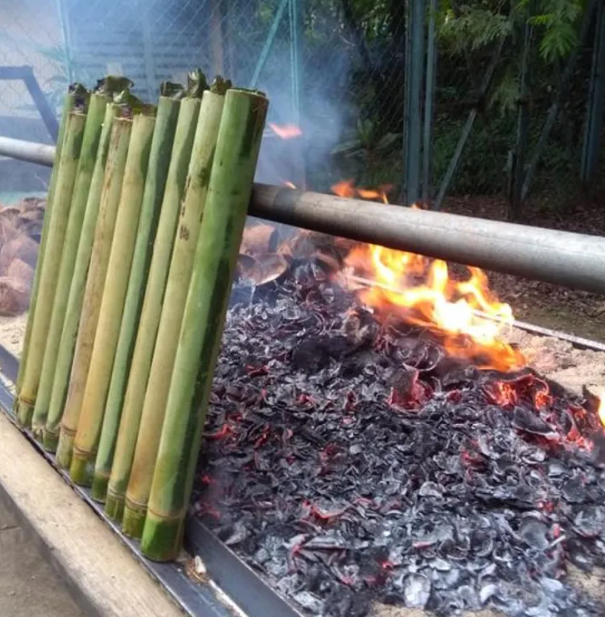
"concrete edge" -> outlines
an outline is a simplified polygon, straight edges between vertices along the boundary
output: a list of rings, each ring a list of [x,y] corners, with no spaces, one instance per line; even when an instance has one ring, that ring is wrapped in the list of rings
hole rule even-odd
[[[43,556],[64,581],[71,596],[85,615],[93,617],[182,617],[182,613],[159,585],[132,557],[126,548],[106,525],[39,454],[11,422],[0,411],[0,498],[15,516],[25,532],[33,541]]]
[[[39,534],[35,527],[30,521],[25,513],[18,505],[0,482],[0,500],[15,517],[26,535],[32,541],[43,557],[60,577],[65,584],[70,595],[80,610],[88,617],[105,617],[103,610],[95,603],[75,580],[70,576],[69,569],[55,549],[43,535]]]

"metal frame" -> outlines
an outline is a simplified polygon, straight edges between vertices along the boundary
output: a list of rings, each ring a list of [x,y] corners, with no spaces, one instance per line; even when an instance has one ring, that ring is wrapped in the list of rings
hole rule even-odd
[[[56,143],[59,130],[59,125],[54,112],[48,102],[35,76],[31,66],[4,66],[0,68],[0,80],[19,80],[23,81],[49,133],[53,141]]]

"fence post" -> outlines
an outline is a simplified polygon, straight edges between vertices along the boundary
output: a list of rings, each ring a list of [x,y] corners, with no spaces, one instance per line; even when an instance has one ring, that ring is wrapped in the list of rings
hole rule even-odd
[[[274,42],[276,34],[284,14],[286,7],[289,7],[290,0],[281,0],[281,1],[276,12],[270,29],[253,74],[250,84],[250,88],[255,88],[257,84],[270,52]]]
[[[426,86],[425,95],[423,149],[422,150],[423,158],[422,181],[422,201],[424,205],[428,204],[431,197],[430,192],[432,160],[433,119],[434,97],[436,74],[437,55],[436,50],[436,13],[438,4],[438,0],[430,0],[429,11],[429,21],[427,45],[426,72]]]
[[[409,0],[406,39],[405,109],[404,114],[404,178],[405,200],[406,206],[418,202],[420,195],[421,132],[421,93],[423,80],[425,31],[425,5],[423,0]]]
[[[529,133],[529,103],[528,99],[529,85],[529,60],[533,36],[533,28],[530,22],[531,13],[527,9],[520,81],[520,93],[518,105],[517,135],[515,152],[512,158],[510,192],[508,210],[508,218],[514,220],[519,219],[521,200],[522,188],[525,171],[525,163]]]
[[[291,67],[292,106],[293,120],[294,124],[298,126],[302,125],[301,114],[301,99],[303,76],[303,69],[302,48],[304,32],[304,9],[303,4],[304,0],[290,0],[290,24],[291,46],[290,45]],[[301,188],[306,188],[306,161],[304,145],[305,136],[303,130],[303,136],[297,142],[297,150],[298,166],[300,171],[299,176],[299,181],[301,184]]]
[[[603,121],[603,110],[605,101],[605,10],[603,2],[598,3],[597,15],[589,96],[586,115],[585,133],[582,156],[580,176],[582,183],[586,186],[595,176],[598,170],[599,154]]]

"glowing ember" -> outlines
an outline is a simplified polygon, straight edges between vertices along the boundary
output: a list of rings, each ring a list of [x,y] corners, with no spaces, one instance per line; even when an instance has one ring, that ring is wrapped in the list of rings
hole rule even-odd
[[[277,125],[279,124],[269,123],[269,126],[276,135],[282,139],[291,139],[299,137],[302,135],[301,129],[297,126],[293,124]]]
[[[363,199],[372,200],[380,199],[383,203],[388,204],[387,194],[393,187],[389,185],[384,185],[379,187],[378,190],[356,188],[352,180],[345,180],[335,184],[331,188],[333,193],[341,197],[348,198],[359,197]]]
[[[366,278],[352,277],[352,280],[368,282],[367,287],[358,292],[363,302],[376,310],[378,314],[399,313],[406,322],[439,331],[444,336],[444,345],[448,353],[455,357],[472,359],[479,367],[505,371],[524,366],[525,360],[521,353],[502,340],[502,329],[513,321],[513,314],[510,305],[499,302],[489,290],[487,276],[479,268],[469,267],[470,279],[461,282],[450,279],[447,263],[441,260],[432,260],[420,255],[392,250],[376,245],[364,245],[353,250],[346,259],[347,269]],[[364,196],[375,192],[356,189],[351,181],[343,181],[332,187],[333,192],[343,197]]]

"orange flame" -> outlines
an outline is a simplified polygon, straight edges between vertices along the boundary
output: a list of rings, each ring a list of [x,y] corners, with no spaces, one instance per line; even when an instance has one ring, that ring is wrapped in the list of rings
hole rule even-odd
[[[379,187],[378,190],[364,189],[360,189],[356,188],[352,180],[345,180],[337,183],[331,187],[332,192],[341,197],[350,198],[357,196],[363,199],[372,200],[381,199],[383,203],[388,204],[387,192],[392,189],[392,185],[384,185]]]
[[[447,263],[441,260],[431,260],[417,254],[397,251],[374,245],[364,245],[353,250],[346,258],[346,267],[366,278],[352,277],[370,283],[367,288],[359,292],[361,300],[380,314],[397,312],[407,322],[441,332],[446,350],[451,356],[471,359],[480,367],[505,371],[523,366],[525,362],[523,355],[501,339],[502,329],[514,320],[511,306],[498,301],[490,291],[486,274],[478,268],[468,267],[470,278],[461,282],[450,279]],[[342,182],[333,187],[333,191],[342,196],[350,196],[351,191],[363,197],[364,191],[355,189],[352,183]]]
[[[291,124],[280,125],[272,123],[269,123],[269,126],[274,133],[279,137],[286,140],[296,138],[302,136],[302,130],[297,125]]]

